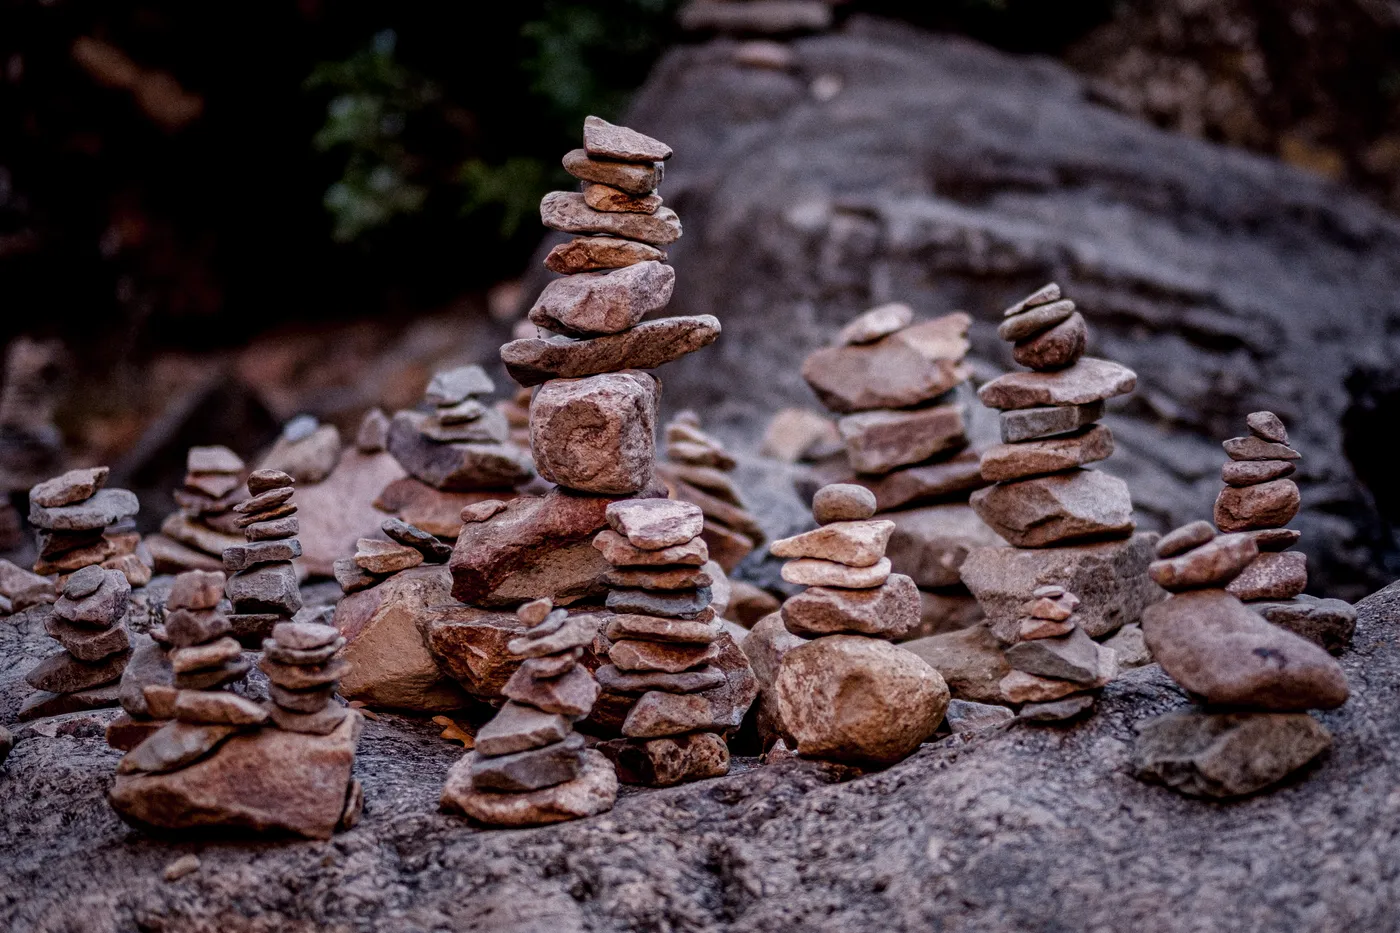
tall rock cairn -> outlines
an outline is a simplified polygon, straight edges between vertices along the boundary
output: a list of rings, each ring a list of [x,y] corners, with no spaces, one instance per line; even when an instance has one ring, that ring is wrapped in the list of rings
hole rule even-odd
[[[223,552],[224,570],[230,573],[225,591],[235,610],[231,618],[234,636],[249,647],[259,647],[278,623],[291,619],[302,605],[296,570],[291,561],[302,553],[296,536],[299,530],[296,505],[292,501],[295,483],[290,475],[276,470],[257,470],[248,476],[247,487],[251,497],[232,507],[238,515],[235,524],[244,532],[246,543],[232,545]]]
[[[574,722],[587,716],[599,694],[598,683],[579,662],[584,648],[596,638],[599,617],[553,609],[550,599],[528,602],[517,611],[526,631],[508,643],[509,652],[524,660],[503,689],[507,700],[497,715],[477,733],[475,747],[450,769],[440,801],[444,811],[461,813],[487,825],[533,826],[589,816],[612,809],[619,784],[612,766],[598,751],[586,749],[582,736],[572,730]]]
[[[239,543],[244,536],[236,523],[239,516],[233,510],[235,505],[249,497],[243,479],[246,468],[243,460],[225,446],[197,446],[189,449],[187,456],[187,470],[182,487],[172,495],[179,510],[166,517],[161,527],[161,534],[151,536],[147,542],[159,573],[176,573],[189,570],[220,570],[223,550]]]
[[[708,548],[701,536],[706,519],[699,505],[670,499],[641,499],[612,503],[606,511],[609,528],[599,533],[594,543],[613,568],[606,576],[608,608],[615,612],[604,633],[611,642],[607,663],[596,674],[606,691],[627,696],[631,703],[621,727],[623,740],[604,743],[599,749],[615,761],[622,781],[661,787],[721,775],[728,772],[730,755],[722,732],[739,727],[744,711],[726,700],[727,673],[717,665],[724,628],[711,605],[713,577],[706,563]]]
[[[889,643],[919,625],[919,592],[910,577],[892,572],[884,550],[894,527],[888,520],[874,520],[875,496],[862,486],[835,483],[819,490],[813,500],[813,513],[820,528],[770,544],[773,555],[790,559],[781,572],[785,581],[809,588],[784,602],[781,612],[783,623],[790,633],[811,640],[784,653],[774,684],[782,729],[793,738],[799,755],[865,764],[893,763],[908,755],[932,734],[944,717],[950,694],[941,675],[915,654]]]
[[[977,603],[962,584],[957,570],[970,548],[1002,543],[966,504],[967,493],[986,484],[981,477],[977,454],[968,449],[964,405],[954,396],[954,388],[967,381],[968,314],[956,312],[915,324],[911,307],[897,302],[874,308],[850,321],[838,334],[833,345],[816,351],[804,361],[802,376],[827,408],[840,415],[838,428],[845,445],[844,477],[826,468],[817,470],[824,479],[859,484],[874,493],[877,511],[895,523],[888,552],[895,569],[911,577],[920,589],[922,625],[909,636],[926,635],[969,625],[981,618]]]
[[[1222,479],[1226,485],[1217,496],[1214,509],[1215,525],[1224,533],[1249,533],[1261,553],[1227,586],[1227,591],[1242,601],[1287,600],[1302,594],[1308,582],[1306,555],[1289,549],[1302,537],[1299,531],[1284,527],[1297,515],[1301,501],[1299,486],[1290,478],[1301,455],[1289,445],[1287,429],[1273,412],[1262,411],[1247,415],[1248,436],[1232,438],[1223,444],[1229,460],[1222,469]]]
[[[1015,643],[1006,651],[1006,662],[1012,670],[1000,682],[1001,692],[1008,701],[1022,704],[1019,715],[1023,720],[1049,722],[1070,720],[1093,709],[1098,691],[1118,674],[1118,665],[1115,650],[1098,644],[1085,633],[1073,614],[1081,602],[1076,595],[1057,585],[1046,585],[1036,589],[1023,607],[1024,616],[1018,624]]]
[[[1201,708],[1166,714],[1141,725],[1134,756],[1137,775],[1193,796],[1230,797],[1252,793],[1276,783],[1331,746],[1331,734],[1305,711],[1338,707],[1348,699],[1349,689],[1342,667],[1319,646],[1263,619],[1228,591],[1228,586],[1260,556],[1256,535],[1250,531],[1217,536],[1210,524],[1200,520],[1164,536],[1156,547],[1159,558],[1148,567],[1152,579],[1174,595],[1144,610],[1143,638],[1164,671],[1203,704]]]
[[[697,505],[704,514],[704,529],[701,534],[708,547],[711,558],[727,573],[731,573],[745,557],[766,540],[764,532],[747,508],[731,475],[738,464],[720,442],[702,430],[698,415],[688,410],[678,414],[665,428],[664,435],[666,461],[657,464],[658,474],[675,498]]]
[[[103,488],[108,474],[106,466],[73,471],[34,486],[30,491],[30,522],[39,529],[39,556],[35,572],[54,572],[53,565],[62,566],[59,581],[62,595],[45,617],[45,628],[64,648],[46,659],[26,674],[26,681],[39,692],[29,697],[19,712],[22,719],[113,705],[118,701],[121,675],[130,657],[130,641],[124,621],[130,601],[131,585],[123,571],[100,566],[111,557],[115,539],[126,537],[108,527],[134,519],[140,507],[135,495],[128,490]]]

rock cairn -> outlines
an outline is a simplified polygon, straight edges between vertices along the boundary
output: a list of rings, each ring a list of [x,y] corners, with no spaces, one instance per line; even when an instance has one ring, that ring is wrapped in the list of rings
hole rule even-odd
[[[1078,624],[1074,614],[1081,601],[1062,586],[1046,585],[1033,591],[1031,600],[1023,606],[1024,616],[1018,624],[1016,642],[1006,652],[1006,661],[1012,671],[1001,680],[1001,693],[1008,702],[1022,704],[1020,718],[1031,721],[1065,721],[1088,712],[1093,708],[1098,691],[1117,675],[1118,667],[1115,651],[1092,640]]]
[[[451,768],[441,798],[442,808],[493,826],[533,826],[589,816],[608,811],[615,802],[618,786],[613,768],[600,752],[585,748],[583,737],[572,730],[574,722],[588,715],[599,693],[597,681],[579,662],[584,648],[596,638],[599,617],[554,608],[547,598],[520,606],[517,617],[529,628],[508,644],[511,653],[524,660],[505,686],[506,704],[476,735],[474,748]]]
[[[693,503],[664,499],[641,499],[614,503],[606,511],[609,528],[599,533],[594,543],[613,569],[604,578],[610,588],[606,606],[615,612],[604,631],[611,644],[607,663],[596,674],[605,691],[625,696],[630,706],[621,725],[622,740],[603,743],[599,749],[615,761],[622,782],[662,787],[727,774],[730,756],[723,732],[739,727],[742,716],[723,696],[729,675],[718,664],[724,630],[711,604],[713,579],[703,532],[706,515]]]
[[[222,554],[224,570],[229,573],[226,592],[235,613],[230,617],[234,637],[249,647],[259,647],[277,624],[291,619],[302,606],[297,572],[291,561],[301,555],[301,546],[296,537],[299,530],[296,504],[292,502],[295,482],[289,474],[275,470],[256,470],[247,478],[247,489],[251,497],[232,507],[237,516],[233,523],[244,532],[245,543],[231,545]]]
[[[172,494],[179,510],[166,518],[161,527],[161,534],[151,536],[147,543],[155,560],[157,571],[164,573],[177,573],[189,570],[221,570],[223,551],[242,542],[243,536],[236,523],[239,516],[233,507],[250,496],[243,481],[246,468],[243,460],[227,447],[218,446],[191,447],[187,454],[187,470],[182,487]]]
[[[1306,764],[1331,746],[1331,734],[1305,711],[1338,707],[1348,699],[1349,689],[1342,667],[1318,645],[1264,620],[1228,591],[1228,586],[1258,558],[1260,552],[1254,531],[1218,535],[1207,521],[1197,521],[1162,538],[1148,573],[1173,596],[1145,610],[1142,629],[1148,646],[1164,671],[1203,704],[1201,708],[1170,713],[1141,725],[1134,755],[1137,775],[1192,796],[1231,797],[1252,793],[1276,783]]]
[[[326,736],[337,729],[351,712],[334,700],[340,682],[351,670],[349,662],[334,657],[346,642],[334,626],[313,622],[280,622],[272,628],[271,637],[262,642],[263,655],[258,666],[268,676],[270,703],[266,710],[278,727],[294,732]]]
[[[367,538],[357,539],[355,556],[335,560],[335,578],[346,594],[376,586],[394,574],[424,564],[445,564],[451,556],[453,548],[427,532],[398,518],[389,518],[382,523],[381,528],[387,539]]]
[[[708,546],[711,558],[727,573],[731,573],[745,557],[766,540],[765,534],[745,505],[731,474],[738,464],[720,442],[702,430],[698,415],[687,410],[678,414],[664,429],[666,461],[657,464],[658,475],[669,489],[671,497],[695,504],[704,512],[704,529],[701,536]]]
[[[911,577],[920,589],[922,625],[910,635],[925,635],[965,627],[981,619],[980,607],[959,578],[959,568],[969,549],[1002,543],[967,504],[968,493],[984,485],[976,453],[969,449],[964,407],[953,391],[966,382],[969,316],[959,311],[916,324],[910,306],[899,303],[878,306],[853,319],[838,334],[833,345],[816,351],[804,361],[802,376],[827,408],[839,415],[838,430],[844,442],[844,455],[813,471],[818,481],[854,483],[872,490],[878,511],[896,524],[888,546],[893,568]]]
[[[950,697],[943,676],[915,655],[890,643],[919,625],[919,593],[911,577],[893,572],[884,551],[895,524],[889,520],[872,520],[876,506],[874,494],[862,486],[835,483],[818,491],[813,501],[813,513],[820,528],[772,543],[769,551],[788,560],[781,573],[785,581],[808,588],[784,602],[780,616],[789,633],[811,640],[784,653],[773,685],[781,727],[795,742],[798,755],[858,763],[890,763],[906,757],[939,727]]]
[[[133,587],[121,568],[107,569],[115,550],[139,535],[112,530],[111,526],[131,521],[140,509],[135,495],[128,490],[103,488],[109,472],[106,466],[73,471],[34,486],[30,491],[30,522],[39,529],[39,558],[35,566],[37,573],[58,573],[59,598],[44,617],[45,628],[65,649],[43,661],[26,675],[26,681],[39,692],[29,697],[19,713],[23,719],[112,705],[118,701],[121,675],[130,657],[130,640],[124,623]]]

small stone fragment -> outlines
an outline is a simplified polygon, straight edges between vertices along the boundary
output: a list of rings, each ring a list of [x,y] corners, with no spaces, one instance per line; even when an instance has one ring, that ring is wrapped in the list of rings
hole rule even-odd
[[[664,143],[626,127],[614,125],[596,116],[589,116],[585,118],[583,136],[584,148],[590,157],[628,162],[652,163],[669,159],[673,150]]]

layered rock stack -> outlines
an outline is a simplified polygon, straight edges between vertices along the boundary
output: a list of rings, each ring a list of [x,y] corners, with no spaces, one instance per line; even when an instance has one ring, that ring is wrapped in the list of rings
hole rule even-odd
[[[614,503],[607,508],[608,529],[599,533],[594,543],[613,569],[604,578],[610,588],[606,606],[615,612],[604,631],[611,644],[607,663],[596,674],[605,691],[625,696],[630,705],[621,726],[622,740],[602,743],[600,750],[615,761],[622,782],[662,787],[728,773],[730,755],[723,732],[739,727],[744,709],[736,711],[723,694],[729,676],[717,663],[722,649],[723,626],[711,605],[713,577],[707,568],[708,548],[702,536],[706,517],[699,506],[678,500],[641,499]]]
[[[106,466],[72,471],[31,488],[29,521],[39,529],[39,556],[35,572],[57,573],[61,595],[44,617],[45,628],[65,649],[43,661],[26,675],[26,681],[39,692],[28,698],[19,715],[23,719],[112,705],[118,701],[121,675],[130,657],[130,639],[124,621],[130,601],[131,584],[122,569],[106,569],[115,550],[125,547],[139,535],[111,530],[111,526],[132,520],[140,509],[135,495],[126,490],[103,488],[108,474]]]
[[[340,680],[350,672],[350,662],[333,657],[346,643],[334,626],[311,622],[281,622],[273,627],[270,638],[263,641],[259,667],[268,677],[271,703],[266,710],[278,727],[293,732],[325,736],[337,729],[352,711],[334,701]]]
[[[1062,721],[1074,718],[1092,709],[1099,689],[1117,676],[1118,666],[1114,650],[1100,645],[1083,632],[1074,615],[1081,601],[1062,586],[1048,585],[1033,590],[1032,598],[1023,608],[1025,615],[1018,624],[1016,643],[1006,651],[1006,661],[1012,671],[1001,680],[1001,692],[1006,701],[1022,704],[1020,718],[1031,721]]]
[[[572,615],[545,599],[528,603],[518,609],[519,620],[529,628],[509,643],[509,650],[524,661],[505,686],[506,704],[476,735],[474,748],[450,769],[441,799],[441,808],[496,826],[533,826],[590,816],[609,810],[615,801],[618,786],[613,767],[601,753],[585,748],[583,737],[572,730],[574,722],[587,716],[598,695],[598,683],[579,662],[584,648],[595,638],[600,620],[588,614]]]
[[[216,571],[222,568],[222,554],[226,548],[241,543],[243,536],[237,524],[238,514],[233,511],[235,505],[249,497],[242,478],[246,469],[243,460],[227,447],[219,446],[191,447],[187,454],[187,471],[182,487],[173,494],[179,510],[166,518],[161,527],[161,534],[151,536],[147,542],[159,573],[177,573],[190,570]]]
[[[446,564],[452,553],[452,548],[427,532],[398,518],[389,518],[382,523],[381,528],[387,539],[367,538],[358,539],[354,557],[335,560],[335,578],[346,594],[376,586],[394,574],[424,564]]]
[[[952,391],[967,380],[968,314],[956,312],[915,324],[910,306],[896,303],[873,308],[849,322],[838,334],[832,346],[816,351],[804,361],[802,375],[826,407],[841,416],[837,425],[845,446],[844,463],[818,469],[823,480],[856,483],[873,491],[878,511],[896,524],[888,552],[895,569],[911,577],[921,590],[923,624],[915,634],[932,634],[973,624],[981,617],[980,609],[959,578],[959,567],[970,549],[1002,543],[967,504],[968,493],[984,485],[976,453],[969,449],[964,408]]]
[[[1001,443],[983,452],[980,467],[983,479],[994,484],[972,493],[971,504],[983,521],[1012,547],[976,549],[961,566],[961,577],[981,603],[992,631],[1003,644],[1013,643],[1026,594],[1043,585],[1060,585],[1080,596],[1079,625],[1091,638],[1101,638],[1138,619],[1144,607],[1165,596],[1145,575],[1152,556],[1150,535],[1133,535],[1132,501],[1124,481],[1086,466],[1113,453],[1112,433],[1099,422],[1105,401],[1134,390],[1136,374],[1117,363],[1084,356],[1088,334],[1083,317],[1052,282],[1006,310],[999,334],[1014,345],[1013,358],[1032,371],[1008,373],[983,385],[977,394],[986,406],[1000,410]]]
[[[301,548],[296,536],[299,530],[296,505],[292,501],[295,483],[290,475],[276,470],[256,470],[247,478],[247,488],[251,497],[232,506],[237,517],[233,523],[243,531],[246,543],[230,545],[223,553],[223,567],[230,574],[225,591],[235,611],[231,618],[233,636],[249,647],[259,647],[277,624],[291,619],[302,606],[297,573],[292,561],[301,555]]]
[[[677,415],[664,429],[666,461],[657,464],[657,472],[670,491],[672,497],[697,505],[704,514],[704,529],[701,535],[708,546],[710,557],[730,574],[746,556],[766,540],[765,534],[745,505],[731,474],[738,464],[720,442],[702,430],[698,416],[688,410]]]
[[[1162,538],[1150,570],[1151,578],[1174,595],[1144,611],[1143,626],[1145,641],[1164,671],[1202,703],[1200,708],[1166,714],[1142,725],[1134,754],[1137,775],[1192,796],[1231,797],[1252,793],[1280,781],[1331,747],[1331,734],[1305,711],[1336,708],[1345,702],[1350,691],[1342,667],[1319,646],[1264,620],[1227,590],[1261,554],[1254,531],[1217,535],[1208,522],[1197,521]]]
[[[790,559],[781,572],[786,581],[809,588],[783,603],[781,618],[789,633],[813,640],[785,651],[774,682],[780,728],[794,740],[799,755],[865,764],[888,764],[906,757],[940,725],[949,700],[949,691],[941,675],[921,659],[888,641],[902,637],[919,624],[919,592],[909,576],[893,573],[884,549],[894,528],[893,522],[875,519],[874,494],[859,485],[836,484],[822,488],[813,499],[813,513],[821,527],[771,544],[772,554]]]

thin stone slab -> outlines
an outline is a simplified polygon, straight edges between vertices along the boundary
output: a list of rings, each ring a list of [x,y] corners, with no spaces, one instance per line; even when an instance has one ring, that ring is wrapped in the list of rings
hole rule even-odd
[[[973,493],[969,501],[977,513],[991,529],[1015,547],[1034,548],[1100,537],[1123,537],[1133,532],[1132,505],[1126,482],[1098,471],[1077,469],[1068,472],[991,486]]]
[[[682,644],[657,642],[634,639],[623,639],[614,643],[609,651],[609,660],[622,672],[657,672],[676,674],[698,668],[715,660],[722,649],[717,642],[705,644]]]
[[[1170,592],[1178,592],[1195,589],[1224,587],[1241,574],[1258,556],[1258,549],[1253,539],[1246,534],[1228,534],[1215,537],[1203,544],[1176,556],[1155,561],[1147,569],[1154,582]]]
[[[1294,461],[1301,458],[1301,454],[1285,444],[1267,441],[1255,436],[1228,438],[1222,445],[1230,459],[1236,461],[1253,461],[1276,460]]]
[[[309,621],[290,621],[280,623],[272,629],[271,636],[282,648],[304,651],[322,648],[335,642],[341,636],[335,626]]]
[[[421,430],[429,440],[444,443],[504,444],[510,439],[510,428],[504,414],[495,408],[485,409],[476,419],[447,420],[461,417],[458,409],[454,407],[439,410],[422,423]]]
[[[253,524],[271,521],[294,515],[298,512],[298,506],[290,502],[284,502],[284,504],[238,516],[233,523],[236,529],[243,529]]]
[[[895,528],[895,522],[886,520],[829,522],[814,530],[772,542],[769,547],[770,553],[776,558],[813,558],[834,561],[855,567],[871,567],[885,556],[886,547]]]
[[[476,751],[470,770],[473,788],[477,790],[517,793],[548,787],[575,779],[582,770],[585,744],[582,736],[571,732],[566,738],[553,744],[507,755],[491,757]]]
[[[996,445],[987,449],[981,457],[980,468],[982,478],[991,482],[1003,482],[1055,473],[1107,459],[1114,451],[1114,441],[1110,431],[1106,426],[1096,424],[1071,434],[1055,437]]]
[[[655,190],[664,176],[664,163],[657,162],[651,164],[631,163],[591,158],[585,149],[580,148],[566,153],[562,160],[562,165],[568,173],[581,180],[608,185],[637,196],[643,196]]]
[[[475,748],[478,754],[490,757],[498,757],[562,742],[572,730],[570,720],[556,713],[549,713],[509,700],[501,708],[497,715],[479,730],[475,737]]]
[[[490,396],[495,390],[495,383],[479,365],[473,364],[439,372],[434,375],[425,392],[424,400],[429,404],[438,407],[455,405],[477,396]]]
[[[271,682],[268,687],[268,694],[274,704],[288,711],[305,714],[317,714],[333,701],[336,688],[334,684],[324,687],[305,690],[291,690]]]
[[[387,575],[409,569],[423,563],[424,555],[419,550],[397,542],[370,538],[359,538],[356,543],[355,564],[367,572],[376,575]]]
[[[234,682],[245,676],[251,668],[251,662],[240,657],[229,661],[219,667],[202,669],[174,674],[173,685],[182,690],[211,690]]]
[[[319,711],[308,713],[300,713],[285,709],[273,703],[264,705],[271,721],[281,730],[308,735],[323,736],[335,732],[353,714],[350,709],[333,703],[325,704]]]
[[[1086,405],[1078,406],[1038,407],[1002,412],[998,418],[1001,439],[1004,444],[1016,444],[1026,441],[1074,432],[1099,420],[1103,414],[1103,406],[1100,401]]]
[[[971,319],[961,311],[897,331],[873,343],[822,348],[808,356],[802,365],[802,376],[828,410],[843,414],[882,409],[901,409],[923,404],[940,396],[968,378],[970,371],[963,362],[968,348],[966,333]]]
[[[1258,792],[1277,784],[1328,750],[1333,743],[1329,731],[1307,714],[1251,713],[1224,714],[1182,709],[1151,720],[1138,727],[1139,735],[1133,749],[1133,768],[1138,779],[1164,785],[1186,796],[1226,799],[1240,797]]]
[[[707,622],[633,614],[618,614],[611,618],[604,630],[606,637],[613,641],[630,638],[660,642],[706,644],[717,640],[724,630],[722,623],[714,619]]]
[[[666,567],[650,568],[615,569],[604,575],[603,582],[610,587],[625,588],[637,588],[667,591],[692,590],[713,585],[716,578],[709,572],[701,568],[682,566],[671,568]]]
[[[1176,529],[1162,537],[1157,544],[1156,553],[1159,558],[1172,558],[1209,543],[1216,535],[1213,525],[1204,520],[1198,520]]]
[[[236,504],[232,507],[232,511],[244,515],[268,511],[289,501],[296,491],[290,486],[281,486],[268,489]]]
[[[468,753],[450,769],[441,797],[440,807],[446,812],[463,814],[482,824],[505,827],[524,827],[549,824],[596,815],[612,808],[617,796],[618,780],[613,766],[599,751],[587,750],[582,753],[582,768],[574,780],[526,793],[502,793],[477,789],[473,786],[472,775],[477,756],[475,752]]]
[[[105,488],[97,491],[90,497],[80,502],[63,506],[45,507],[31,500],[28,520],[36,527],[50,531],[85,531],[99,529],[133,518],[139,511],[139,502],[134,493],[124,489],[110,489]]]
[[[659,671],[624,671],[612,663],[599,668],[595,676],[601,688],[608,692],[626,694],[638,694],[656,690],[677,693],[697,693],[721,686],[727,681],[724,671],[714,664],[706,664],[697,668],[674,673]]]
[[[175,647],[182,648],[209,642],[228,634],[231,630],[231,622],[226,614],[213,610],[177,609],[166,613],[165,620],[166,636]]]
[[[120,759],[117,768],[117,774],[158,773],[173,771],[189,765],[209,754],[237,731],[236,727],[228,725],[211,725],[170,722]]]
[[[223,637],[205,644],[173,649],[169,655],[171,668],[177,675],[197,671],[220,668],[241,656],[241,646],[234,638]]]
[[[1222,481],[1233,487],[1247,487],[1290,476],[1296,471],[1296,466],[1291,462],[1284,460],[1229,460],[1221,468]]]
[[[186,724],[243,726],[260,725],[268,719],[268,713],[261,704],[229,692],[180,690],[175,705],[175,719]]]
[[[1235,532],[1284,526],[1296,516],[1301,504],[1300,487],[1291,479],[1277,479],[1267,482],[1242,488],[1226,487],[1217,496],[1214,511],[1215,524],[1222,532]]]
[[[502,693],[506,698],[549,713],[558,714],[576,720],[588,715],[598,697],[600,686],[585,667],[575,665],[562,675],[550,678],[534,677],[522,667],[504,685]]]
[[[431,416],[422,412],[405,410],[396,413],[391,422],[388,444],[389,451],[412,476],[437,489],[447,491],[467,491],[481,489],[508,489],[527,481],[535,474],[528,453],[510,444],[488,443],[440,443],[427,438],[423,431]]]
[[[1018,342],[1034,336],[1052,328],[1069,318],[1075,313],[1075,306],[1073,301],[1065,299],[1039,305],[1005,319],[998,327],[997,335],[1000,340],[1011,342]]]
[[[341,649],[346,645],[347,641],[344,637],[338,637],[331,643],[319,648],[303,650],[289,648],[271,638],[265,639],[262,644],[265,656],[270,660],[278,663],[292,665],[318,665],[325,664]]]
[[[596,116],[587,116],[584,122],[583,136],[584,148],[590,157],[628,162],[652,163],[669,159],[673,153],[671,147],[657,140],[629,128],[612,124]]]
[[[224,570],[230,573],[248,569],[261,564],[277,561],[289,561],[301,556],[302,550],[300,543],[295,537],[286,539],[255,542],[235,546],[225,549],[222,556]]]
[[[1009,318],[1021,314],[1032,308],[1060,300],[1062,296],[1061,290],[1057,283],[1052,282],[1042,287],[1003,311],[1003,318]]]
[[[610,589],[606,599],[607,608],[618,613],[628,613],[676,618],[695,618],[709,609],[712,597],[711,588],[706,587],[690,591],[655,592],[638,589]]]
[[[675,271],[671,266],[655,261],[646,261],[613,271],[575,274],[548,282],[528,314],[529,320],[536,325],[570,336],[585,337],[620,333],[635,326],[647,315],[665,309],[671,298],[675,281]]]
[[[692,503],[669,499],[632,499],[612,503],[607,508],[605,515],[611,529],[627,538],[629,544],[640,549],[653,551],[682,546],[698,537],[704,528],[704,515],[701,509]]]
[[[630,369],[653,369],[714,343],[721,331],[720,321],[711,315],[673,317],[644,322],[624,333],[579,340],[563,336],[547,338],[529,338],[512,341],[501,347],[501,358],[511,376],[523,386],[534,386],[552,379],[581,377]]]
[[[608,212],[627,212],[651,214],[662,206],[663,200],[659,194],[653,193],[641,196],[634,196],[613,187],[585,181],[582,187],[586,205],[596,210]]]
[[[681,222],[674,211],[663,206],[653,214],[603,212],[590,208],[581,192],[556,192],[548,193],[542,200],[540,210],[542,224],[552,229],[572,234],[597,233],[626,238],[659,247],[666,246],[678,240],[682,233]]]
[[[884,585],[891,573],[891,560],[882,557],[875,565],[859,568],[831,561],[804,558],[787,562],[781,569],[782,579],[789,583],[803,586],[832,587],[855,589],[868,589]]]
[[[25,681],[37,690],[55,693],[75,693],[118,681],[130,656],[129,652],[125,651],[109,655],[95,662],[83,662],[64,651],[49,657],[31,669],[25,676]]]
[[[333,660],[323,665],[298,665],[279,663],[267,657],[262,657],[257,664],[267,676],[270,682],[286,690],[298,691],[313,690],[332,686],[350,672],[351,665],[343,660]]]
[[[643,694],[628,713],[621,730],[623,735],[630,738],[655,738],[686,733],[710,728],[713,719],[709,702],[702,696],[695,694],[682,694],[654,691]]]
[[[603,236],[583,236],[555,246],[546,257],[544,263],[547,268],[557,273],[569,275],[587,272],[624,268],[637,263],[651,261],[665,262],[668,258],[665,252],[653,246],[622,238]]]
[[[1084,356],[1072,367],[1052,372],[1015,372],[1006,374],[983,385],[978,392],[979,399],[989,407],[1004,410],[1015,410],[1046,406],[1086,405],[1129,393],[1136,387],[1136,374],[1118,363]]]
[[[1243,601],[1272,600],[1290,599],[1302,593],[1308,582],[1306,554],[1294,551],[1261,554],[1225,587],[1227,591]]]
[[[1013,669],[1043,677],[1072,681],[1079,684],[1092,685],[1097,683],[1100,675],[1099,648],[1081,629],[1076,628],[1064,635],[1019,642],[1007,650],[1007,660]]]
[[[913,321],[913,310],[909,305],[896,302],[882,305],[862,313],[842,327],[833,342],[838,346],[849,346],[869,344],[895,333],[911,325]]]
[[[90,498],[103,488],[110,471],[105,465],[96,467],[76,469],[37,484],[30,489],[29,497],[31,502],[45,508],[56,508],[82,502]]]
[[[381,408],[375,407],[365,413],[356,432],[355,447],[360,453],[371,454],[381,452],[386,448],[389,423],[389,418]]]
[[[850,464],[858,473],[883,475],[901,466],[918,463],[945,452],[958,449],[967,444],[963,405],[949,404],[907,411],[867,411],[842,417],[838,422],[838,429],[846,445],[846,451]]]
[[[877,495],[864,486],[848,483],[836,483],[827,485],[818,490],[813,498],[812,505],[813,518],[821,525],[849,521],[861,521],[871,518],[877,511]]]
[[[921,603],[919,591],[912,579],[904,574],[891,574],[883,586],[866,589],[853,589],[813,586],[785,601],[781,608],[781,618],[788,631],[799,636],[811,638],[834,634],[859,634],[895,640],[902,639],[919,626],[921,619]]]
[[[643,549],[631,544],[626,537],[610,529],[604,529],[593,538],[593,547],[613,566],[619,568],[658,567],[672,565],[695,567],[703,566],[709,559],[708,547],[702,538],[697,537],[683,544],[656,550]]]
[[[390,518],[381,523],[381,530],[391,539],[401,544],[419,550],[427,563],[445,563],[451,556],[452,548],[433,535],[399,518]]]

